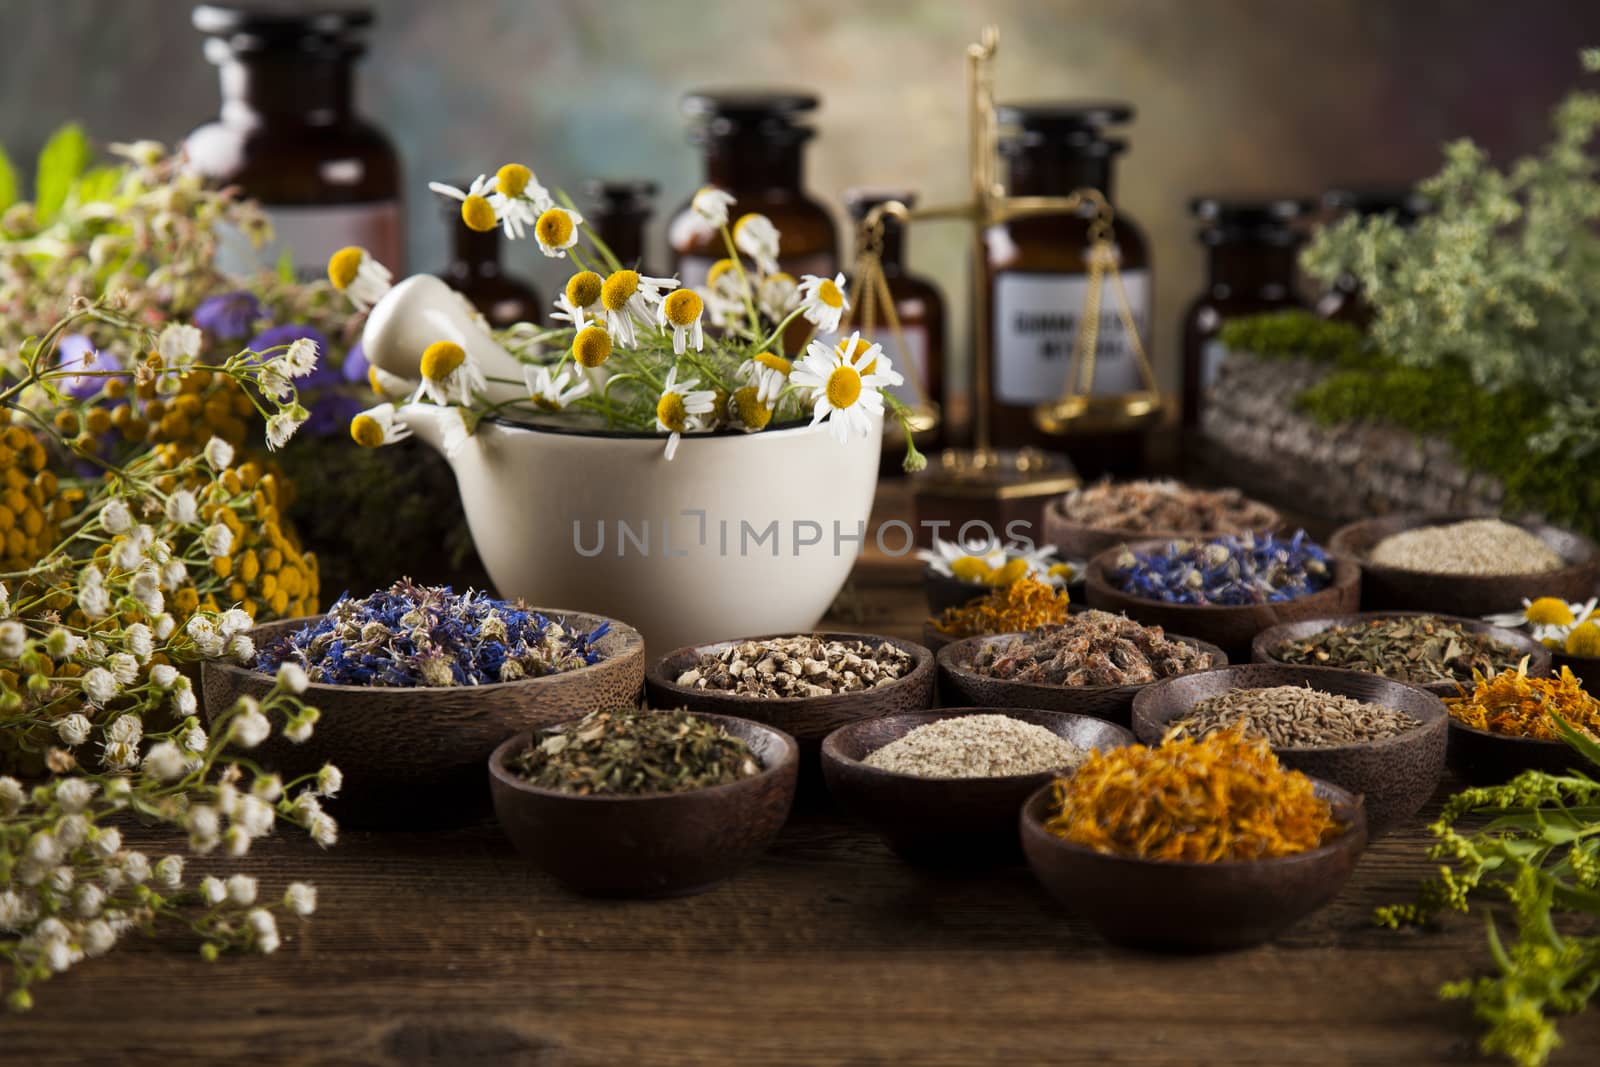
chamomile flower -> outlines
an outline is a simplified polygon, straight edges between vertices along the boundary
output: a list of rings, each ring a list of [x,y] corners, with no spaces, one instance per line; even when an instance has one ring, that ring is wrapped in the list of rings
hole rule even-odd
[[[1534,639],[1552,647],[1561,647],[1568,634],[1590,620],[1600,602],[1600,598],[1593,598],[1581,603],[1569,603],[1557,597],[1542,597],[1535,599],[1523,599],[1523,609],[1518,612],[1488,615],[1483,618],[1491,624],[1510,628],[1526,628]]]
[[[754,259],[761,273],[766,274],[776,272],[778,268],[779,232],[769,218],[759,213],[749,213],[742,216],[735,222],[732,232],[735,248]]]
[[[395,407],[393,403],[384,403],[362,411],[351,419],[350,434],[355,443],[366,448],[373,448],[393,443],[411,436],[411,431],[403,422],[397,419]]]
[[[727,404],[727,413],[731,422],[746,433],[757,432],[766,428],[771,422],[773,415],[773,407],[761,399],[756,386],[744,386],[734,391]]]
[[[610,357],[613,347],[611,337],[607,330],[599,325],[590,325],[578,331],[574,338],[572,349],[573,358],[580,366],[591,369],[601,366]]]
[[[938,574],[966,582],[987,583],[993,572],[1005,563],[1005,551],[996,541],[947,542],[935,536],[932,550],[919,550],[916,556]]]
[[[761,403],[769,405],[773,404],[787,383],[793,367],[791,361],[779,355],[769,352],[761,352],[739,366],[735,373],[740,380],[750,383],[757,391],[757,398]]]
[[[534,224],[535,239],[544,255],[551,258],[563,258],[566,251],[577,243],[583,219],[578,213],[564,208],[551,206],[540,213]]]
[[[728,209],[737,199],[725,191],[707,185],[696,192],[691,203],[691,210],[710,226],[720,228],[728,223]]]
[[[392,275],[388,269],[374,259],[364,248],[347,246],[334,253],[328,261],[327,273],[330,282],[335,289],[345,293],[357,310],[365,311],[382,299],[391,287]]]
[[[460,201],[462,221],[471,229],[478,232],[490,232],[500,224],[504,205],[503,198],[495,196],[494,182],[487,176],[481,174],[464,190],[439,182],[430,182],[428,188],[435,193]]]
[[[873,415],[883,412],[883,398],[880,389],[887,381],[868,368],[886,360],[876,345],[848,359],[836,348],[814,339],[790,375],[792,383],[812,390],[813,415],[812,425],[827,420],[836,439],[844,443],[853,431],[863,437],[871,432]]]
[[[587,377],[581,377],[573,384],[570,368],[563,368],[557,373],[553,373],[550,366],[525,366],[524,378],[532,403],[539,408],[549,411],[560,411],[576,400],[589,395],[593,386]]]
[[[562,294],[558,295],[556,302],[557,311],[551,315],[555,320],[569,322],[574,329],[582,329],[591,318],[598,318],[602,313],[601,296],[604,280],[595,272],[586,270],[575,273],[568,281]]]
[[[682,434],[704,429],[704,416],[714,412],[716,396],[714,391],[693,389],[699,383],[698,379],[676,382],[677,368],[673,367],[669,372],[656,408],[656,427],[658,431],[670,434],[664,455],[670,462],[674,457]]]
[[[702,321],[705,303],[693,289],[679,289],[669,294],[657,307],[658,316],[657,323],[664,330],[671,329],[675,354],[683,355],[688,344],[698,351],[703,350],[704,342]]]
[[[290,377],[297,378],[305,377],[315,372],[318,360],[318,348],[315,341],[302,337],[291,343],[279,361]]]
[[[706,306],[706,313],[714,326],[723,327],[734,321],[742,314],[744,307],[743,287],[740,268],[736,262],[729,258],[723,258],[713,263],[708,273],[706,284],[699,292]]]
[[[813,275],[804,275],[798,289],[798,296],[803,308],[802,316],[816,326],[821,333],[830,334],[837,331],[844,311],[850,307],[845,291],[845,276],[841,271],[831,280]]]
[[[785,272],[779,271],[768,275],[761,280],[758,293],[758,301],[762,312],[775,321],[781,320],[793,310],[798,298],[799,284],[793,276]]]
[[[522,164],[504,164],[495,174],[494,191],[486,197],[499,216],[507,239],[522,239],[527,228],[535,225],[541,213],[555,205],[547,189],[539,183],[531,170]]]
[[[476,362],[463,346],[452,341],[442,340],[429,345],[422,355],[420,366],[422,380],[412,400],[425,396],[442,406],[456,403],[469,404],[473,401],[474,393],[486,387],[486,381]]]
[[[269,450],[276,450],[286,445],[298,429],[310,416],[304,407],[297,405],[293,408],[280,411],[268,418],[266,428],[266,434]]]
[[[854,331],[850,337],[839,342],[835,348],[847,362],[855,360],[863,375],[874,375],[881,379],[884,385],[902,385],[905,379],[893,368],[891,361],[880,345],[862,338],[859,331]]]
[[[655,305],[660,302],[662,291],[676,289],[679,284],[676,279],[648,277],[627,269],[614,272],[603,282],[601,294],[601,304],[605,314],[606,329],[614,340],[630,348],[636,345],[635,322],[648,326],[655,325]]]

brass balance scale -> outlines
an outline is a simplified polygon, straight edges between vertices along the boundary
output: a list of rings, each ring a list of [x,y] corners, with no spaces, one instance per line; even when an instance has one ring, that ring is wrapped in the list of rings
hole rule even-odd
[[[993,91],[993,63],[998,43],[998,28],[990,25],[967,51],[970,199],[963,203],[912,209],[897,200],[875,205],[861,221],[855,270],[858,292],[871,296],[857,301],[862,313],[855,325],[870,333],[880,306],[903,366],[912,366],[880,261],[885,216],[901,221],[963,221],[970,226],[976,263],[986,258],[985,231],[1013,219],[1092,210],[1086,293],[1062,395],[1033,409],[1033,423],[1044,433],[1060,436],[1134,429],[1158,419],[1164,403],[1117,265],[1113,209],[1099,190],[1082,188],[1062,197],[1010,197],[998,176],[998,130]],[[1038,523],[1046,500],[1078,486],[1081,481],[1065,457],[1035,449],[999,450],[992,447],[989,423],[993,357],[992,335],[980,325],[988,320],[989,292],[981,271],[974,271],[973,314],[980,327],[974,331],[973,448],[942,450],[915,481],[919,519],[987,519],[997,531],[1016,518]],[[1093,391],[1102,306],[1108,278],[1137,363],[1141,388],[1125,393],[1098,394]],[[936,428],[944,415],[914,374],[909,376],[919,397],[909,420],[914,433]]]

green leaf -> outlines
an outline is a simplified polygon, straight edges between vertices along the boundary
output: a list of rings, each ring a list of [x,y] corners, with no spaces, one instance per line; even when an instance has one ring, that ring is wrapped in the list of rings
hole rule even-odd
[[[1559,714],[1551,712],[1550,716],[1565,741],[1592,763],[1600,766],[1600,744],[1584,732],[1577,729],[1563,719]]]
[[[88,169],[75,183],[72,190],[72,195],[79,204],[100,202],[112,199],[123,172],[121,168],[112,166],[99,166]]]
[[[82,128],[76,123],[69,123],[51,136],[40,153],[35,182],[35,214],[40,224],[46,224],[52,220],[65,202],[74,182],[82,175],[89,162],[91,153],[88,140]]]
[[[279,257],[276,267],[276,271],[279,277],[283,282],[291,284],[298,281],[291,250],[286,247]]]
[[[8,155],[0,147],[0,211],[4,211],[18,200],[18,187],[15,169]]]

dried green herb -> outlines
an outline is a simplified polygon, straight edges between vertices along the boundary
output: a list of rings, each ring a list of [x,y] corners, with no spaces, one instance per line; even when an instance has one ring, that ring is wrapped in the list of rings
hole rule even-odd
[[[1485,635],[1432,615],[1369,620],[1353,625],[1333,627],[1302,639],[1285,641],[1271,650],[1272,657],[1288,664],[1327,666],[1358,670],[1413,684],[1448,682],[1470,684],[1475,672],[1488,676],[1516,667],[1522,653]]]
[[[759,774],[763,766],[743,740],[729,735],[724,728],[686,711],[642,711],[629,709],[595,712],[578,721],[560,726],[536,738],[536,743],[508,761],[509,769],[536,787],[582,795],[668,793],[682,792],[730,783]]]

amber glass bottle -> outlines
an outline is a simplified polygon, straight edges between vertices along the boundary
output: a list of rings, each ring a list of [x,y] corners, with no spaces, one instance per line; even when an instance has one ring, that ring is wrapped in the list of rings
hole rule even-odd
[[[1203,224],[1198,237],[1207,250],[1208,268],[1206,287],[1189,307],[1183,325],[1183,425],[1198,426],[1205,399],[1223,352],[1215,338],[1222,324],[1232,318],[1305,306],[1296,290],[1296,258],[1306,236],[1300,224],[1312,209],[1309,201],[1290,199],[1245,200],[1241,199],[1198,198],[1190,202],[1191,213]]]
[[[1323,196],[1323,208],[1332,216],[1354,214],[1364,217],[1390,215],[1401,228],[1409,228],[1430,209],[1427,198],[1409,187],[1371,187],[1331,190]],[[1353,276],[1346,274],[1341,276],[1316,300],[1316,310],[1321,317],[1364,327],[1370,322],[1371,312],[1361,296],[1359,284]]]
[[[394,271],[404,271],[399,157],[384,133],[354,113],[354,63],[364,50],[359,35],[374,21],[370,8],[302,8],[288,14],[246,5],[205,4],[193,9],[192,24],[208,37],[204,53],[220,70],[222,103],[219,117],[190,133],[185,145],[192,167],[209,179],[236,186],[267,208],[276,236],[270,247],[255,251],[241,235],[224,235],[218,259],[227,269],[242,270],[275,265],[286,251],[296,271],[310,277],[324,273],[328,256],[345,245],[361,245]]]
[[[835,221],[826,208],[806,193],[803,184],[804,147],[815,131],[798,123],[800,116],[817,108],[819,101],[815,94],[734,90],[692,92],[684,98],[683,110],[695,123],[690,139],[703,150],[704,183],[722,189],[738,199],[730,213],[730,222],[745,212],[766,214],[781,233],[780,268],[798,279],[803,273],[832,277],[839,267]],[[687,285],[702,285],[713,262],[728,255],[721,235],[692,212],[687,201],[668,223],[668,241],[679,278]]]
[[[905,382],[891,391],[914,412],[928,401],[937,406],[939,424],[913,436],[920,450],[927,451],[944,447],[945,371],[945,305],[943,295],[930,280],[905,268],[905,227],[892,216],[883,216],[881,259],[883,274],[901,329],[904,346],[897,343],[878,295],[861,287],[853,274],[849,286],[856,302],[850,317],[856,329],[870,316],[874,324],[870,333],[863,331],[863,336],[882,345]],[[844,197],[850,218],[858,226],[874,206],[894,199],[911,207],[915,201],[914,193],[881,190],[849,190]],[[885,421],[883,469],[886,474],[900,473],[904,456],[904,442],[897,421]],[[855,256],[862,252],[858,235]]]
[[[585,187],[589,210],[585,215],[585,220],[612,251],[623,265],[646,275],[656,275],[648,261],[646,235],[647,225],[654,209],[654,198],[658,189],[655,182],[641,179],[621,180],[596,180],[588,181]]]
[[[540,318],[541,305],[537,293],[529,283],[505,272],[501,263],[501,234],[498,229],[482,232],[473,230],[462,221],[458,202],[441,198],[444,221],[451,234],[451,259],[440,275],[450,286],[465,295],[493,327],[502,328],[521,322],[537,323]],[[457,188],[465,188],[468,182],[456,182]]]
[[[1018,219],[992,227],[987,233],[986,281],[989,287],[992,354],[990,413],[993,443],[1001,447],[1031,446],[1067,451],[1082,474],[1130,473],[1142,463],[1141,433],[1046,434],[1033,424],[1032,408],[1062,396],[1088,283],[1089,230],[1094,211],[1085,211]],[[1152,284],[1148,246],[1140,227],[1115,203],[1113,161],[1127,143],[1109,136],[1106,128],[1132,121],[1133,107],[1119,103],[1034,103],[1003,105],[997,109],[1008,174],[1007,190],[1011,196],[1065,196],[1080,188],[1098,189],[1116,208],[1114,235],[1119,267],[1133,317],[1148,350]],[[1120,316],[1115,289],[1108,281],[1103,293],[1093,390],[1098,394],[1125,393],[1142,387],[1137,361]]]

